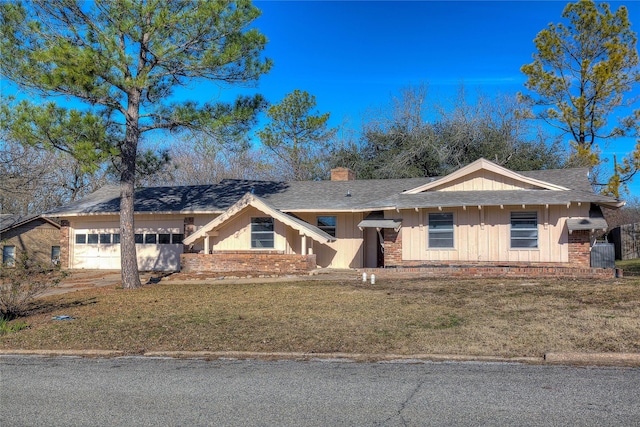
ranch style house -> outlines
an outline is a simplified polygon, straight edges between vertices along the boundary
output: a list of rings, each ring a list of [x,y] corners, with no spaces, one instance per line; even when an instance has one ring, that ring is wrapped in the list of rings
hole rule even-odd
[[[485,159],[480,159],[446,176],[403,179],[358,180],[350,169],[342,168],[331,170],[331,181],[276,182],[227,179],[210,185],[151,187],[138,189],[135,194],[135,222],[138,265],[141,271],[173,271],[246,272],[269,274],[297,274],[320,268],[357,269],[419,268],[436,271],[458,267],[474,273],[483,268],[576,275],[612,275],[590,267],[590,252],[597,233],[608,228],[600,207],[620,208],[624,201],[595,193],[590,185],[587,169],[567,169],[514,172]],[[106,186],[81,200],[47,213],[59,220],[61,227],[60,260],[63,267],[71,269],[118,269],[120,265],[119,204],[119,186]]]

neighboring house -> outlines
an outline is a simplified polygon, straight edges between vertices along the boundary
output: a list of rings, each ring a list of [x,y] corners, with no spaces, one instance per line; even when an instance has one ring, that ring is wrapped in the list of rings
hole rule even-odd
[[[633,223],[621,225],[610,230],[608,237],[609,241],[614,244],[615,252],[615,259],[622,260],[636,259],[640,257],[640,223]]]
[[[331,181],[278,182],[266,181],[225,180],[215,185],[142,188],[135,193],[136,237],[139,267],[143,270],[230,271],[277,273],[307,271],[316,267],[347,268],[414,267],[451,265],[518,266],[589,268],[589,253],[595,231],[608,228],[599,207],[620,208],[625,202],[593,193],[586,169],[572,169],[514,172],[484,159],[480,159],[447,176],[435,178],[356,180],[353,172],[344,168],[333,169]],[[79,201],[48,214],[62,219],[62,264],[70,268],[119,268],[119,189],[109,185]]]
[[[31,259],[48,265],[58,263],[60,258],[60,225],[52,220],[40,215],[25,217],[15,215],[1,214],[0,219],[0,247],[2,255],[2,263],[10,266],[26,252]]]

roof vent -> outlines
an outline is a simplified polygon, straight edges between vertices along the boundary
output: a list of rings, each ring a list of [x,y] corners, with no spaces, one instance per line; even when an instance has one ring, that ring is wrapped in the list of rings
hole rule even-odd
[[[348,168],[343,167],[339,167],[331,170],[331,181],[349,181],[356,180],[356,173],[352,170]]]
[[[347,192],[345,196],[346,197],[351,197],[351,191],[349,190],[347,190]]]

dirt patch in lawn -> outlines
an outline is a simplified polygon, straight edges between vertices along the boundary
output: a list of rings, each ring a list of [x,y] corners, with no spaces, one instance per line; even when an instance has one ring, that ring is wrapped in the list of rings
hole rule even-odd
[[[511,357],[539,357],[548,352],[640,352],[640,278],[625,278],[614,281],[528,280],[475,280],[395,279],[386,278],[373,285],[355,279],[330,281],[302,280],[296,282],[176,284],[162,282],[131,291],[109,286],[42,298],[33,306],[31,315],[18,320],[29,323],[28,329],[0,336],[0,349],[76,349],[121,350],[130,355],[153,351],[240,351],[329,353],[459,354]],[[53,320],[64,315],[74,320]]]

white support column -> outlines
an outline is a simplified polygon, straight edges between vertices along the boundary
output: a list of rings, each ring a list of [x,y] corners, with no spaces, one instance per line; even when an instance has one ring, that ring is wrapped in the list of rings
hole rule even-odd
[[[205,254],[209,254],[210,250],[209,243],[210,245],[210,238],[208,234],[206,234],[204,240],[204,252]]]
[[[301,244],[302,248],[301,252],[303,255],[307,253],[307,236],[303,234],[301,238]]]

